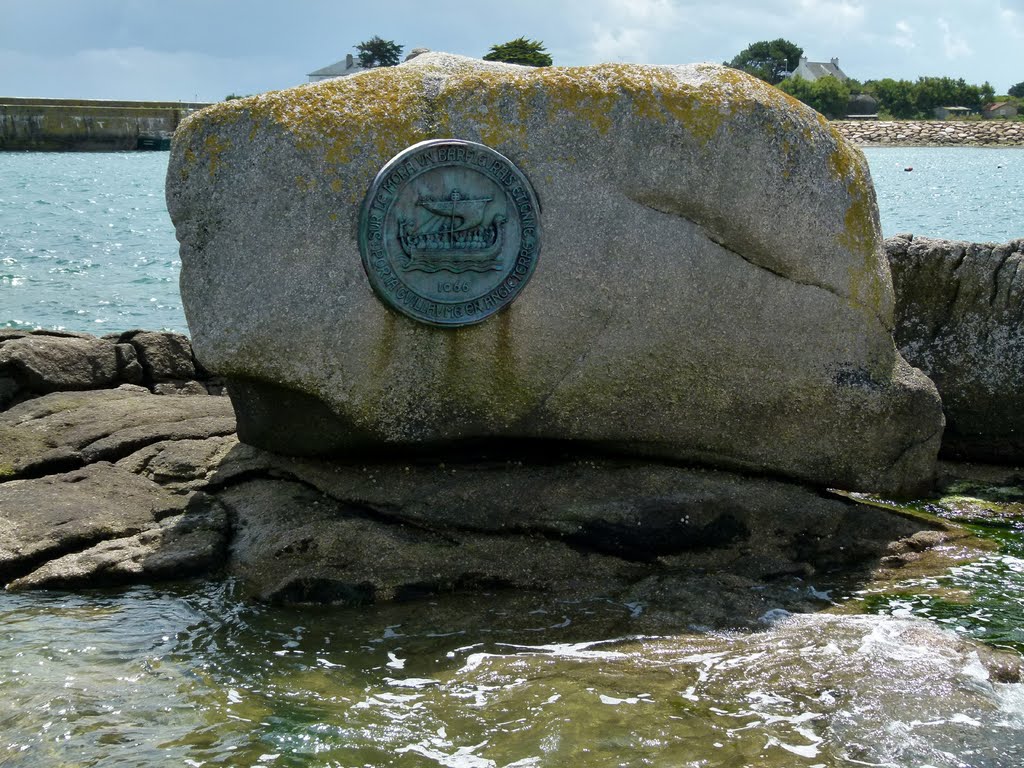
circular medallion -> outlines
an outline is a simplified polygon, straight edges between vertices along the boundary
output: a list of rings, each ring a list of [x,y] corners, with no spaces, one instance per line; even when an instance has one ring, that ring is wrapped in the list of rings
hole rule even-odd
[[[526,176],[509,160],[489,147],[469,141],[446,139],[421,142],[402,151],[381,169],[366,195],[360,215],[359,243],[364,269],[377,296],[389,306],[418,321],[437,326],[456,327],[480,322],[509,304],[518,296],[536,268],[540,246],[539,202]]]

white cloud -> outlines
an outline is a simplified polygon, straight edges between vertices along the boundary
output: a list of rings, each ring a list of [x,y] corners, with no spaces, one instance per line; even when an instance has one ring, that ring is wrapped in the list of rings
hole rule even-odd
[[[865,9],[862,4],[845,0],[798,0],[801,13],[819,23],[827,23],[837,26],[859,25],[865,20]]]
[[[896,46],[907,49],[916,47],[914,30],[908,22],[901,20],[895,24],[896,33],[887,37],[887,41]]]
[[[644,25],[655,25],[673,21],[678,13],[676,6],[669,0],[609,0],[607,7],[610,12],[624,18],[630,19],[637,23]]]
[[[649,32],[636,28],[612,30],[595,23],[590,47],[596,61],[616,61],[639,62],[644,58],[644,53],[648,49],[651,36]]]
[[[650,62],[653,51],[659,48],[665,37],[677,24],[681,17],[681,10],[670,0],[606,0],[590,7],[588,15],[601,20],[592,22],[589,47],[593,58],[598,61]]]
[[[945,55],[947,59],[955,59],[970,55],[974,52],[963,38],[953,34],[949,24],[944,18],[938,18],[937,23],[943,33],[943,44]]]
[[[1017,36],[1024,37],[1024,0],[1002,0],[999,3],[1000,17],[1006,26]]]

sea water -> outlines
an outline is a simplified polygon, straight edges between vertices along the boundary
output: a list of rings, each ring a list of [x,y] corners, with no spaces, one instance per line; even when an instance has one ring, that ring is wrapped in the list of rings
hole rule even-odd
[[[177,243],[167,210],[163,191],[168,158],[167,152],[83,153],[7,153],[0,153],[0,327],[62,329],[99,335],[136,328],[186,331],[178,287],[180,265]]]
[[[166,210],[163,191],[168,157],[166,152],[97,154],[57,153],[0,153],[0,327],[61,329],[102,334],[137,328],[188,332],[177,287],[180,263],[174,231]],[[902,232],[968,241],[1001,242],[1024,236],[1024,149],[958,148],[870,148],[865,150],[876,186],[883,232],[887,236]]]
[[[993,149],[987,148],[868,148],[864,149],[875,185],[883,234],[887,237],[902,233],[976,242],[1003,242],[1024,237],[1024,148]]]
[[[381,766],[491,768],[651,766],[821,768],[848,766],[1016,768],[1024,763],[1024,686],[992,680],[966,636],[1017,652],[1024,651],[1024,534],[1006,529],[998,551],[923,583],[909,581],[883,593],[862,589],[822,592],[809,583],[794,586],[822,595],[823,607],[859,606],[857,615],[787,615],[769,609],[758,631],[713,632],[681,622],[656,633],[636,631],[646,606],[601,598],[567,601],[527,594],[462,595],[362,608],[264,606],[246,601],[229,581],[69,593],[0,593],[0,765],[30,768],[58,766]],[[177,293],[178,253],[162,196],[166,153],[101,155],[0,154],[0,325],[110,332],[136,327],[186,330]],[[1024,236],[1020,194],[1024,151],[886,149],[867,151],[876,181],[884,230],[992,242]]]
[[[529,594],[464,595],[364,608],[272,607],[245,602],[224,582],[104,592],[0,594],[0,765],[21,767],[108,766],[381,766],[470,768],[611,768],[615,766],[690,766],[694,768],[886,766],[892,768],[1017,768],[1024,763],[1024,692],[1021,685],[994,682],[974,652],[943,626],[905,614],[769,616],[757,631],[708,632],[681,624],[672,634],[631,636],[630,623],[643,606],[600,599],[560,601]]]

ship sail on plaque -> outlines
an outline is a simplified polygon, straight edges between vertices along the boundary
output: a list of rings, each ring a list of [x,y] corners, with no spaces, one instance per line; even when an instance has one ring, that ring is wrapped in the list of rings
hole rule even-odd
[[[399,243],[408,260],[400,269],[407,271],[437,272],[443,270],[458,273],[470,271],[483,272],[502,269],[505,217],[494,212],[488,218],[485,214],[492,197],[464,198],[458,189],[452,189],[447,198],[440,200],[420,197],[416,200],[416,222],[403,219],[399,222]]]

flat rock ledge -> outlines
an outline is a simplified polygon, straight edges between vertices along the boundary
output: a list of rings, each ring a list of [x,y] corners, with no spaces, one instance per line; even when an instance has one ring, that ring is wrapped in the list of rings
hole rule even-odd
[[[282,457],[237,442],[229,399],[220,397],[159,396],[140,388],[50,393],[15,406],[0,416],[0,580],[8,589],[77,588],[202,577],[238,579],[249,596],[267,601],[354,603],[408,599],[452,591],[506,588],[575,596],[596,594],[684,611],[693,623],[714,627],[753,624],[769,609],[806,610],[823,607],[800,580],[813,578],[820,588],[838,571],[848,578],[868,574],[896,550],[928,548],[945,537],[922,523],[846,498],[778,481],[662,464],[552,455],[543,458],[475,457],[471,460],[340,464]]]

